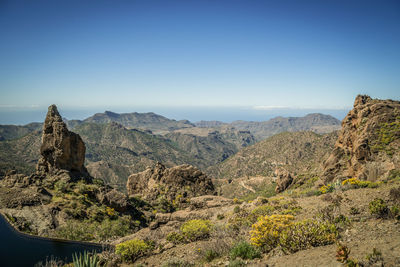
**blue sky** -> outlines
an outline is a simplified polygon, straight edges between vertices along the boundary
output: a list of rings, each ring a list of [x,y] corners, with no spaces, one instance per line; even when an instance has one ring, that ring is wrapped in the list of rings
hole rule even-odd
[[[8,1],[0,0],[0,109],[31,108],[42,108],[55,103],[63,108],[76,109],[91,108],[133,111],[155,107],[256,107],[260,109],[275,107],[344,109],[351,106],[357,93],[369,94],[373,97],[399,99],[400,69],[400,1],[336,0],[312,1],[235,1],[164,1]]]

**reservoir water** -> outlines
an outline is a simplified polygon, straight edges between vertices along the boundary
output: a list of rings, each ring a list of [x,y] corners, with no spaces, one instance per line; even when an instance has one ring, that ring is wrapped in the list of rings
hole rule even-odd
[[[65,262],[71,262],[73,253],[83,252],[84,250],[102,252],[102,247],[98,245],[75,242],[63,241],[40,238],[33,237],[19,233],[12,228],[4,218],[0,214],[0,266],[4,267],[25,266],[33,266],[41,261],[45,264],[46,258],[50,259],[51,255],[55,258],[63,260]]]

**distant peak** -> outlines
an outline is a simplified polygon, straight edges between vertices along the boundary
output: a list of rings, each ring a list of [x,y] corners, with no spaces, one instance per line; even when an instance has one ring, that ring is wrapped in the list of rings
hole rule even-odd
[[[105,111],[104,114],[110,116],[115,117],[120,115],[117,113],[115,113],[111,111]]]

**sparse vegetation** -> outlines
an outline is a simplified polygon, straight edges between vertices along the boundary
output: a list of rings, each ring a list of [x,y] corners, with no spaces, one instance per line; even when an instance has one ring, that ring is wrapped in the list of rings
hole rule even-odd
[[[210,221],[206,220],[196,219],[198,220],[191,220],[186,222],[181,226],[180,230],[183,237],[188,241],[195,241],[201,239],[207,238],[209,236],[211,229],[211,225]]]
[[[213,249],[207,249],[206,251],[205,249],[204,255],[203,257],[206,262],[210,262],[219,257],[221,255],[218,252]]]
[[[104,220],[101,222],[90,220],[78,221],[80,220],[68,220],[65,225],[61,226],[56,229],[55,236],[59,238],[82,241],[103,241],[107,240],[111,238],[120,237],[124,236],[128,234],[132,231],[132,222],[128,216],[121,216],[114,220],[108,219]]]
[[[174,243],[172,244],[177,244],[182,243],[186,240],[185,239],[183,235],[177,232],[171,232],[167,234],[166,239],[168,241]]]
[[[115,250],[116,254],[120,255],[123,260],[124,261],[130,263],[128,262],[133,262],[139,258],[147,254],[152,250],[152,246],[150,243],[140,239],[132,239],[134,240],[129,240],[124,242],[117,245]]]
[[[245,241],[240,241],[234,245],[231,250],[229,255],[232,260],[237,259],[235,258],[248,259],[252,259],[259,258],[261,257],[261,253],[258,248],[252,245]]]
[[[389,214],[389,210],[387,205],[385,201],[379,198],[378,198],[376,199],[375,199],[369,203],[369,209],[371,214],[374,215],[378,218],[386,218]]]
[[[397,116],[394,121],[381,123],[379,128],[376,130],[377,139],[369,145],[371,145],[371,149],[374,153],[375,152],[383,151],[390,156],[394,153],[393,149],[390,145],[391,143],[399,138],[400,138],[400,116]]]

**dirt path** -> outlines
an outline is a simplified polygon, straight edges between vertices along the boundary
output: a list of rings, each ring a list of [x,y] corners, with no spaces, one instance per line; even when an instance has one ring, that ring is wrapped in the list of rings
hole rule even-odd
[[[242,187],[254,193],[255,193],[255,190],[252,188],[246,185],[245,185],[244,181],[241,181],[240,184]]]

